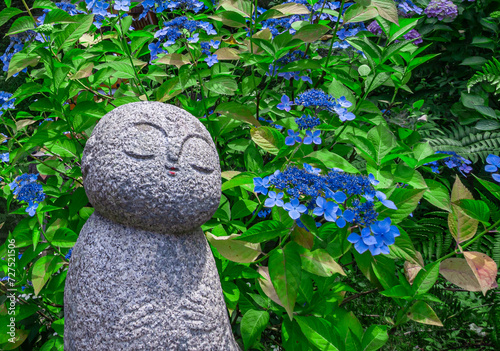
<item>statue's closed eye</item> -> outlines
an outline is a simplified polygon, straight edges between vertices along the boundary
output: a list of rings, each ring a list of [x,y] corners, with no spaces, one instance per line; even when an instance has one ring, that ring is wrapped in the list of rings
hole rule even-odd
[[[195,136],[191,136],[185,141],[182,147],[181,156],[181,160],[183,164],[188,164],[195,170],[202,173],[209,174],[214,171],[214,163],[215,151],[211,145],[209,145],[207,141],[200,137]]]
[[[129,133],[133,134],[133,138],[124,146],[124,150],[125,154],[131,157],[139,159],[152,159],[162,153],[162,149],[165,149],[167,139],[165,131],[160,127],[154,124],[148,123],[138,123],[128,130]]]

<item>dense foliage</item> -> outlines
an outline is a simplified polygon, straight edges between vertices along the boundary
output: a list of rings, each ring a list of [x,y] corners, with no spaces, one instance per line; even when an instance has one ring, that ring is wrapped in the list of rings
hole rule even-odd
[[[4,73],[0,80],[0,230],[6,237],[0,249],[1,269],[0,348],[7,350],[62,350],[64,333],[63,289],[73,247],[81,229],[94,210],[85,195],[80,167],[84,145],[101,117],[118,106],[137,101],[159,101],[179,106],[200,119],[212,135],[219,153],[223,178],[221,203],[213,218],[202,227],[213,249],[233,331],[243,350],[390,350],[497,349],[500,345],[500,299],[497,292],[497,267],[500,262],[500,111],[499,13],[494,1],[408,0],[307,1],[193,0],[146,0],[138,3],[127,0],[4,1],[0,22],[7,34],[0,58]]]

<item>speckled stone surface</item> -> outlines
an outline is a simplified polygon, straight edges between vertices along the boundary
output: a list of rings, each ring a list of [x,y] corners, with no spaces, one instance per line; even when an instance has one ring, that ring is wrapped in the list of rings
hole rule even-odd
[[[195,117],[177,107],[156,102],[142,102],[121,106],[104,116],[95,129],[85,148],[82,165],[85,191],[96,210],[82,229],[71,258],[65,288],[65,351],[96,350],[239,350],[232,334],[215,263],[209,246],[199,226],[209,219],[217,208],[220,197],[220,171],[218,157],[209,133]]]

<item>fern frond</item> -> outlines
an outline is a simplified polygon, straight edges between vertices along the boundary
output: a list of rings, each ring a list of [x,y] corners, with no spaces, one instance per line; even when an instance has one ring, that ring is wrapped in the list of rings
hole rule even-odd
[[[467,87],[469,93],[471,89],[474,85],[481,83],[487,82],[495,87],[495,94],[500,93],[500,62],[495,58],[494,58],[483,65],[482,72],[478,72],[467,82]]]

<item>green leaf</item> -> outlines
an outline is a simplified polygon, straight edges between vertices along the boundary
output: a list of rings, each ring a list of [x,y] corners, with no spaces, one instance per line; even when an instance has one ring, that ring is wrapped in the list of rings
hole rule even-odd
[[[249,108],[242,104],[235,102],[229,102],[218,105],[214,112],[217,113],[222,114],[234,119],[257,126],[260,126],[260,124],[255,118]]]
[[[75,43],[89,30],[93,22],[94,16],[92,15],[77,15],[72,17],[78,22],[67,25],[62,32],[58,33],[54,38],[54,43],[57,48],[57,53],[66,48],[73,45]]]
[[[227,95],[233,95],[238,89],[238,85],[235,79],[231,77],[227,76],[219,76],[221,77],[216,77],[205,83],[206,88],[211,91],[218,94]]]
[[[5,23],[11,19],[13,17],[23,12],[24,11],[22,11],[16,8],[11,7],[7,8],[6,8],[0,12],[0,27]]]
[[[359,4],[354,4],[347,9],[344,14],[343,23],[366,21],[374,18],[378,16],[378,10],[373,6],[368,6],[366,7]]]
[[[253,243],[259,243],[271,240],[275,238],[283,235],[287,233],[289,229],[284,226],[281,222],[272,220],[260,222],[253,226],[241,235],[237,240],[242,240]]]
[[[76,23],[77,21],[74,17],[70,15],[66,12],[62,10],[57,8],[52,10],[47,13],[44,20],[44,24],[49,24],[54,23],[58,24],[67,23]]]
[[[361,342],[363,351],[374,351],[380,349],[388,341],[389,337],[387,331],[387,326],[375,325],[371,325],[365,332]]]
[[[250,132],[253,141],[264,150],[272,154],[276,155],[279,151],[284,145],[284,138],[282,134],[275,129],[269,127],[263,126],[256,128],[252,128]]]
[[[314,42],[320,38],[330,30],[330,28],[326,26],[318,24],[307,24],[299,29],[293,37],[293,39],[300,39],[306,43],[310,43]]]
[[[10,61],[9,67],[9,71],[7,75],[7,79],[11,77],[15,74],[22,71],[24,69],[29,66],[35,67],[41,57],[33,53],[27,54],[22,51],[15,54]]]
[[[451,212],[451,206],[450,195],[448,189],[441,183],[435,180],[430,179],[426,179],[425,181],[429,189],[422,196],[433,205],[441,209]]]
[[[248,310],[243,316],[241,320],[240,328],[245,350],[247,350],[253,346],[260,338],[261,334],[265,329],[269,321],[270,317],[268,311]]]
[[[386,155],[390,153],[392,149],[397,145],[396,140],[394,136],[390,130],[385,126],[380,123],[377,127],[373,128],[368,132],[367,137],[370,142],[374,145],[376,153],[375,161],[380,165],[381,161]]]
[[[245,199],[241,199],[236,202],[232,208],[232,219],[237,219],[250,215],[254,211],[255,211],[259,204],[255,202],[250,200]]]
[[[408,318],[417,322],[425,324],[440,326],[442,327],[443,325],[432,308],[422,301],[417,301],[410,309],[407,315]]]
[[[439,262],[434,262],[427,265],[422,269],[418,273],[414,280],[412,287],[415,295],[425,294],[430,290],[436,281],[438,277],[439,273]]]
[[[398,14],[396,6],[394,1],[392,0],[372,0],[372,5],[376,7],[378,12],[381,17],[385,19],[398,25]]]
[[[43,287],[55,272],[64,264],[62,260],[59,256],[47,255],[49,256],[43,256],[38,259],[33,266],[32,271],[32,282],[34,291],[36,297]]]
[[[394,40],[401,39],[402,36],[411,30],[417,25],[419,18],[401,18],[399,21],[399,25],[397,24],[392,24],[390,28],[390,42],[393,42]]]
[[[293,318],[293,312],[301,280],[301,261],[297,246],[299,245],[294,242],[291,242],[286,245],[284,249],[278,249],[272,252],[269,258],[269,264],[268,262],[270,278],[278,296],[289,316],[291,321]]]
[[[489,61],[485,58],[480,56],[472,56],[470,57],[466,57],[460,64],[460,65],[473,66],[480,66]]]
[[[258,176],[254,174],[242,173],[233,177],[233,178],[226,182],[222,184],[221,190],[223,191],[231,189],[235,187],[244,185],[253,184],[253,179]]]
[[[383,207],[380,213],[384,217],[390,217],[393,224],[399,223],[404,219],[408,217],[415,209],[426,190],[416,189],[412,189],[396,188],[389,198],[389,200],[393,201],[397,208],[397,210],[394,210]]]
[[[302,266],[303,270],[316,275],[323,277],[329,277],[336,273],[346,275],[342,268],[330,255],[326,250],[319,249],[312,251],[302,248],[300,251]]]
[[[249,263],[254,261],[259,256],[261,252],[259,244],[255,244],[237,240],[238,235],[234,234],[227,236],[216,236],[212,234],[207,232],[206,234],[207,238],[211,245],[213,245],[222,256],[229,260],[240,263]]]
[[[45,237],[52,245],[64,248],[72,248],[78,239],[78,235],[69,228],[60,228],[55,231],[50,231],[46,233]]]
[[[225,25],[230,26],[228,27],[239,28],[246,27],[247,25],[244,17],[240,14],[236,12],[232,11],[223,11],[225,12],[220,12],[216,14],[218,15],[208,16],[208,17],[217,21],[221,22]]]
[[[339,349],[336,345],[336,340],[334,333],[334,327],[330,323],[323,319],[315,317],[295,316],[296,319],[302,331],[310,343],[322,351],[339,351]]]
[[[15,34],[21,33],[29,30],[33,30],[35,27],[34,23],[32,18],[28,16],[24,16],[19,18],[15,20],[6,36],[9,36]]]
[[[321,149],[311,153],[304,157],[309,157],[314,158],[322,162],[326,167],[331,168],[339,168],[346,172],[351,173],[360,173],[358,170],[342,157],[325,149]]]
[[[474,175],[474,176],[490,193],[498,199],[500,200],[500,185],[499,185],[495,183],[491,182],[481,179]]]
[[[47,9],[58,9],[58,8],[52,1],[48,0],[35,0],[33,7],[34,9],[38,8]]]
[[[458,206],[464,211],[464,213],[470,217],[487,224],[490,217],[490,212],[489,208],[486,203],[480,200],[463,199],[458,202]]]

